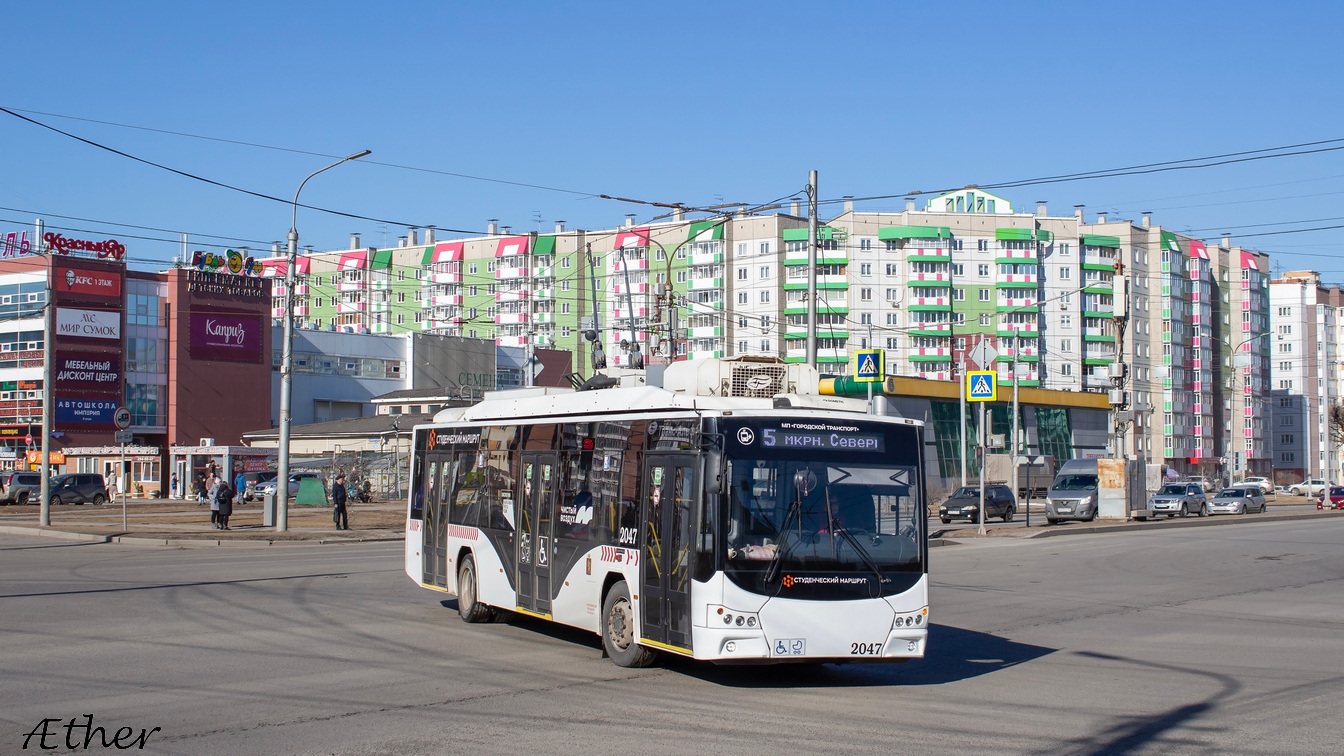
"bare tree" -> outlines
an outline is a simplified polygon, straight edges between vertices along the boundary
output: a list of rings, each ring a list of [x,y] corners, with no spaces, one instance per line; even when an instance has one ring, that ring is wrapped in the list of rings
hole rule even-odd
[[[1332,403],[1329,409],[1329,425],[1330,429],[1329,436],[1331,443],[1336,446],[1344,445],[1344,403]]]

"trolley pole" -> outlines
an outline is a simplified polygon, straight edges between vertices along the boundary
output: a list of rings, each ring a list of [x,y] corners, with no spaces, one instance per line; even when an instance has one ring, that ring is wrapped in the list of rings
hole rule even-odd
[[[817,222],[818,206],[818,172],[812,169],[809,173],[808,193],[809,205],[808,234],[808,256],[807,333],[805,359],[806,363],[815,369],[818,365],[817,332],[817,261],[818,257],[817,248],[818,226]]]

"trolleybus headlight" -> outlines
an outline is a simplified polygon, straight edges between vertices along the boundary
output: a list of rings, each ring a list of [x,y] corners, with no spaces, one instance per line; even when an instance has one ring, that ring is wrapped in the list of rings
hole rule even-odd
[[[918,626],[918,624],[922,624],[922,616],[917,614],[915,618],[915,622]]]
[[[743,616],[739,615],[736,620],[736,625],[740,627],[744,625],[745,621]]]
[[[902,627],[904,622],[903,618],[899,617],[895,617],[895,625],[898,627]]]
[[[907,645],[907,650],[910,652],[915,652],[917,649],[917,645],[918,645],[916,641],[910,640]]]
[[[906,626],[908,627],[913,626],[914,622],[912,617],[907,617],[906,620]]]
[[[747,622],[747,627],[756,627],[757,622],[755,617],[748,617]]]
[[[723,620],[726,625],[730,625],[732,622],[734,616],[729,613],[725,613],[723,616]]]

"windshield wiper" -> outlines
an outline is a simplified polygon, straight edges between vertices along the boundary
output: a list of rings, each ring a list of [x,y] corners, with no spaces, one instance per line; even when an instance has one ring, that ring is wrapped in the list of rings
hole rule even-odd
[[[881,591],[881,584],[890,582],[890,579],[885,577],[880,567],[866,550],[861,545],[858,541],[847,529],[842,527],[839,530],[840,535],[850,544],[869,569],[873,571],[878,580],[879,588],[879,596]]]
[[[786,555],[786,550],[791,549],[788,543],[788,531],[793,517],[800,516],[801,508],[801,500],[797,498],[790,506],[785,519],[781,524],[777,532],[779,539],[775,553],[765,575],[765,585],[770,585],[778,575],[779,569]]]

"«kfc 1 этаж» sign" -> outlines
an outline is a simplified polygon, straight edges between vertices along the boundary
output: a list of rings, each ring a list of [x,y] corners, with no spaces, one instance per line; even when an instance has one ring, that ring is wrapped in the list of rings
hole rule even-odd
[[[100,297],[119,298],[121,293],[121,276],[112,273],[62,267],[58,267],[56,273],[57,291],[78,294],[96,295]]]
[[[260,318],[253,316],[223,313],[217,314],[192,313],[190,320],[190,334],[189,347],[191,358],[196,359],[256,362],[261,361],[262,343],[262,326]]]
[[[57,308],[57,336],[96,339],[121,339],[121,313],[113,311],[90,310],[66,308]]]

